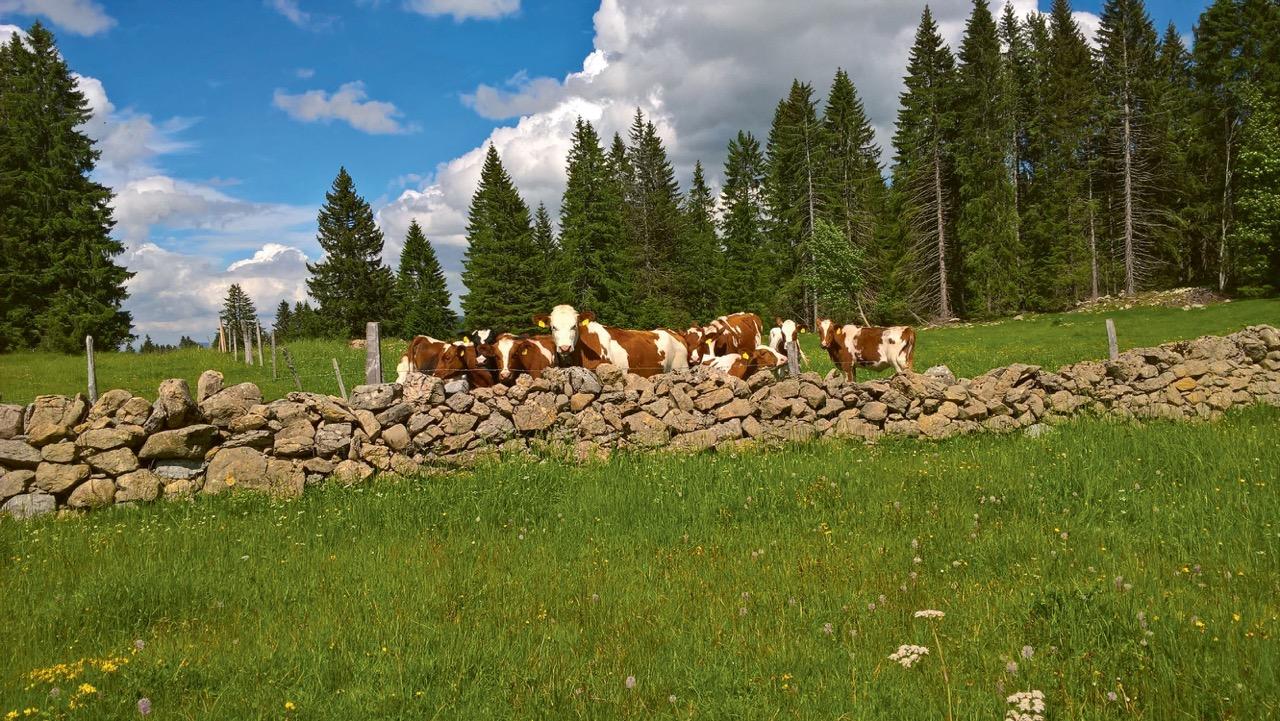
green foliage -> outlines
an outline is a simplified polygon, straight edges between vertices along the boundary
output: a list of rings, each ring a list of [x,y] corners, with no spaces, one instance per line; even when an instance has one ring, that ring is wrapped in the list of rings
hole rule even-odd
[[[545,311],[542,307],[543,274],[533,261],[539,254],[533,242],[530,212],[503,165],[495,147],[490,144],[482,170],[480,182],[469,207],[467,233],[468,246],[464,258],[463,281],[468,290],[460,299],[468,328],[490,328],[501,331],[519,332],[532,327],[532,315]]]
[[[281,300],[276,310],[275,320],[273,324],[273,328],[278,340],[283,340],[288,337],[288,333],[292,330],[293,318],[291,309],[287,300]]]
[[[1249,111],[1244,123],[1240,145],[1240,191],[1236,198],[1234,213],[1237,220],[1232,235],[1233,276],[1240,287],[1280,287],[1280,108],[1275,97],[1265,97],[1257,87],[1244,86],[1242,97]]]
[[[562,266],[561,251],[550,216],[544,203],[540,203],[535,213],[532,240],[537,253],[532,263],[538,263],[544,274],[541,287],[542,295],[540,306],[548,309],[562,302],[567,296],[567,292],[559,275]]]
[[[631,128],[622,174],[628,256],[633,263],[634,273],[631,288],[631,322],[640,328],[686,326],[690,319],[685,290],[679,283],[685,275],[679,267],[680,195],[673,168],[654,124],[637,109]]]
[[[100,153],[80,127],[91,117],[89,104],[56,46],[54,37],[39,21],[32,26],[25,41],[15,32],[0,50],[0,351],[33,348],[70,353],[83,349],[85,335],[93,335],[99,347],[116,347],[131,339],[131,315],[120,308],[127,295],[124,284],[132,275],[114,260],[125,248],[111,237],[111,190],[89,178]]]
[[[366,323],[373,321],[386,322],[394,317],[394,279],[390,270],[382,261],[384,238],[376,224],[369,204],[356,193],[353,180],[343,166],[335,179],[318,216],[318,242],[326,255],[319,263],[306,265],[311,274],[307,282],[310,295],[317,301],[320,313],[333,331],[344,338],[363,337]]]
[[[743,311],[761,313],[770,301],[768,283],[763,280],[764,274],[773,269],[763,229],[765,211],[762,199],[762,186],[766,167],[759,143],[751,134],[740,130],[735,138],[729,142],[724,171],[724,183],[721,200],[720,233],[724,250],[724,257],[721,277],[719,314]]]
[[[457,318],[450,306],[450,297],[444,273],[434,249],[423,233],[416,220],[411,221],[401,255],[396,282],[397,325],[395,329],[401,337],[408,338],[421,334],[439,338],[448,338],[457,330]]]
[[[547,313],[554,304],[569,303],[582,310],[590,310],[611,324],[623,324],[630,318],[631,266],[625,239],[622,187],[618,179],[623,172],[618,166],[625,163],[625,151],[617,135],[614,140],[615,158],[606,157],[595,130],[589,122],[578,118],[567,162],[567,180],[560,210],[559,271],[555,275],[562,287],[538,312]]]
[[[855,318],[860,316],[858,298],[865,288],[866,251],[864,247],[852,241],[844,235],[842,229],[826,219],[819,219],[809,242],[808,250],[813,260],[809,270],[810,276],[808,282],[816,289],[817,299],[824,313],[837,318]]]
[[[705,180],[701,161],[695,163],[691,186],[681,208],[678,246],[676,250],[676,270],[679,275],[678,285],[687,314],[686,321],[703,321],[716,317],[721,304],[720,295],[724,282],[722,275],[724,260],[715,227],[715,200]]]
[[[766,149],[766,170],[763,192],[768,213],[766,265],[759,279],[774,291],[770,303],[771,315],[812,319],[812,289],[804,283],[811,260],[804,250],[818,216],[822,178],[822,149],[824,141],[811,85],[794,79],[788,96],[779,102],[773,120]]]

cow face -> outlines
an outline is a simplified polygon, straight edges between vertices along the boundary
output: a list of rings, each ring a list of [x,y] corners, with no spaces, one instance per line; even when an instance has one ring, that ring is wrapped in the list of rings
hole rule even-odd
[[[517,355],[523,346],[523,341],[515,336],[505,335],[499,337],[493,345],[493,353],[498,371],[498,380],[505,383],[514,379],[518,363]]]
[[[807,327],[804,323],[795,321],[790,319],[784,319],[780,318],[775,318],[776,325],[781,329],[784,341],[788,343],[796,341],[799,334],[807,331]]]
[[[836,336],[837,326],[833,320],[829,318],[817,318],[817,331],[819,334],[821,347],[830,349],[836,341]]]
[[[534,321],[541,328],[550,328],[556,352],[562,355],[570,353],[577,347],[581,331],[586,325],[595,319],[594,313],[587,311],[579,312],[569,305],[557,305],[549,315],[534,316]]]
[[[449,379],[463,372],[467,368],[466,357],[466,349],[471,347],[469,343],[459,342],[449,343],[440,356],[439,361],[432,373],[436,378]]]
[[[688,361],[690,365],[695,365],[701,363],[704,353],[703,345],[706,334],[703,328],[694,326],[688,329],[683,335],[685,343],[689,350],[689,354]]]

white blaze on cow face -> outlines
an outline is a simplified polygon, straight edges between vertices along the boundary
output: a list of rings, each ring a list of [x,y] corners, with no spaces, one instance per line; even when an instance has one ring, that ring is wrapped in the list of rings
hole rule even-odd
[[[817,327],[820,338],[820,343],[822,347],[827,348],[834,342],[835,324],[831,319],[823,318],[817,320]]]
[[[551,328],[552,335],[557,351],[561,353],[570,353],[576,348],[579,336],[579,314],[571,305],[556,305],[551,312],[549,324]]]
[[[517,339],[508,337],[501,337],[495,345],[499,371],[498,375],[500,380],[508,380],[512,375],[511,365],[512,363],[512,354],[517,343]]]

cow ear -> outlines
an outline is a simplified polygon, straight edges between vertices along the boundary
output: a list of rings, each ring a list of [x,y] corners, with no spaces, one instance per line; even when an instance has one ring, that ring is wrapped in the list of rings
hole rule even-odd
[[[540,328],[544,328],[548,327],[549,322],[550,318],[549,315],[544,314],[534,315],[533,319],[534,323]]]
[[[585,325],[589,322],[596,320],[596,314],[591,311],[583,311],[579,313],[579,317],[583,325]]]

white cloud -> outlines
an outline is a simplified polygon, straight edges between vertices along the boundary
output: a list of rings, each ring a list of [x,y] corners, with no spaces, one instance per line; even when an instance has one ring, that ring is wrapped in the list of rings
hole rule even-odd
[[[0,45],[7,44],[12,37],[16,35],[25,39],[27,35],[23,29],[15,25],[7,24],[0,24]]]
[[[285,111],[292,118],[305,122],[340,120],[346,122],[354,128],[370,134],[396,134],[412,132],[418,129],[413,125],[403,125],[398,119],[402,114],[393,103],[381,101],[367,100],[363,82],[356,81],[343,84],[331,95],[322,90],[312,90],[297,94],[290,94],[280,88],[276,90],[273,97],[274,106]]]
[[[299,68],[294,71],[297,78],[304,79],[309,79],[315,76],[315,70],[312,68]]]
[[[206,231],[194,239],[221,253],[258,245],[261,238],[306,233],[296,227],[314,224],[315,210],[309,207],[248,201],[230,196],[208,185],[179,180],[161,174],[130,180],[117,188],[113,206],[117,224],[116,235],[127,242],[140,243],[149,240],[154,228]]]
[[[336,16],[318,15],[302,10],[297,0],[265,0],[266,4],[297,27],[309,30],[324,30],[330,28],[337,20]]]
[[[58,27],[74,34],[88,36],[104,32],[116,24],[116,20],[106,14],[101,6],[91,0],[0,0],[0,14],[11,13],[22,15],[33,15],[43,17]],[[0,28],[0,36],[4,29]]]
[[[406,0],[405,8],[413,12],[433,17],[449,15],[458,22],[468,19],[496,19],[516,13],[520,8],[520,0]]]

